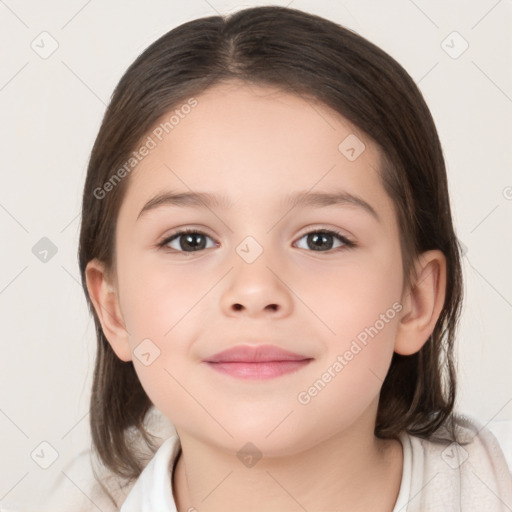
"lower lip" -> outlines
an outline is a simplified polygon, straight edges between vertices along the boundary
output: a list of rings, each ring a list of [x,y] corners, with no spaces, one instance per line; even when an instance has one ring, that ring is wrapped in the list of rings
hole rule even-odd
[[[248,363],[249,362],[226,362],[220,363],[206,362],[211,368],[219,372],[241,379],[268,379],[277,377],[286,374],[294,372],[306,366],[311,360],[311,359],[296,361],[275,361]]]

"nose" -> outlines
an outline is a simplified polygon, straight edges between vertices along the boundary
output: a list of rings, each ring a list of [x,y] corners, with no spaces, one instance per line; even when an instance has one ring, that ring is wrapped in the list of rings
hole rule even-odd
[[[222,293],[220,304],[224,313],[229,316],[238,316],[243,315],[256,318],[261,316],[284,317],[291,313],[293,305],[293,295],[287,283],[286,277],[275,259],[271,259],[268,251],[264,251],[255,261],[249,263],[237,254],[233,259],[233,268],[226,277],[227,283]]]

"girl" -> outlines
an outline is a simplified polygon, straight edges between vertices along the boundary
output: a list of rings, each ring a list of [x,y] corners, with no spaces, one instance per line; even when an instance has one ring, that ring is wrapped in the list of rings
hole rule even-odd
[[[158,39],[131,65],[116,88],[93,148],[84,189],[79,258],[83,286],[96,326],[98,345],[90,413],[93,444],[103,467],[127,483],[117,495],[105,486],[114,506],[122,511],[370,511],[500,511],[512,508],[512,479],[496,439],[478,422],[454,414],[455,390],[453,343],[462,300],[460,253],[452,222],[443,155],[432,117],[415,83],[396,61],[360,36],[328,20],[293,9],[269,6],[244,9],[228,17],[209,17],[185,23]],[[159,443],[147,422],[157,410],[175,427],[176,433]]]

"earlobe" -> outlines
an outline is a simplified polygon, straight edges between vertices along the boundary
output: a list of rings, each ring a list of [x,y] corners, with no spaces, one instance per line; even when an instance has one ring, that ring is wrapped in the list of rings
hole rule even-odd
[[[410,355],[419,351],[431,335],[434,329],[444,304],[446,288],[446,258],[440,250],[431,250],[421,254],[415,264],[416,273],[409,288],[404,293],[402,300],[403,308],[399,322],[395,343],[394,352],[403,355]]]
[[[109,280],[103,263],[96,259],[94,259],[88,262],[85,273],[88,292],[102,327],[103,332],[115,353],[123,361],[131,361],[132,357],[128,333],[126,329],[119,304],[118,295],[116,289]]]

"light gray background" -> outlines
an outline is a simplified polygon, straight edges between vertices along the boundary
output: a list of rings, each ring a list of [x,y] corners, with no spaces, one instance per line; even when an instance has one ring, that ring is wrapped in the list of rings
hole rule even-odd
[[[125,69],[147,46],[174,26],[195,18],[228,12],[268,2],[175,1],[65,0],[47,2],[0,0],[0,103],[1,115],[0,152],[0,227],[1,231],[0,302],[1,355],[0,362],[0,501],[24,503],[28,496],[43,492],[77,454],[88,447],[88,405],[95,348],[94,325],[88,314],[79,279],[77,251],[81,195],[88,157],[109,97]],[[459,390],[458,410],[485,423],[497,435],[512,466],[512,293],[511,289],[512,233],[511,116],[512,109],[511,22],[511,0],[454,1],[398,0],[310,1],[274,2],[315,13],[352,28],[388,52],[404,66],[422,90],[436,122],[445,152],[453,211],[458,236],[467,249],[464,261],[466,302],[458,340]],[[42,237],[50,238],[58,252],[44,263],[31,250]],[[46,470],[39,465],[51,462],[52,449],[39,443],[48,442],[59,456]],[[51,48],[51,37],[59,44],[55,52],[44,59],[39,54]],[[79,492],[79,486],[68,477],[68,486]],[[467,41],[467,50],[455,59]]]

